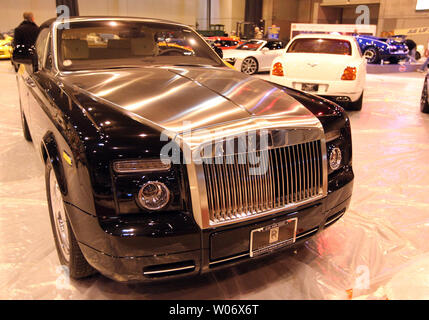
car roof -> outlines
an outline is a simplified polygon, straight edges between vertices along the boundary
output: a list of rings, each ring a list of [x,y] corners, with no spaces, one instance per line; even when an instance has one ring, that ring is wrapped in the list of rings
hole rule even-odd
[[[149,22],[154,22],[170,24],[178,26],[189,27],[181,23],[176,22],[167,20],[148,18],[140,17],[106,16],[79,16],[77,17],[72,17],[68,19],[64,19],[64,23],[70,22],[70,23],[74,22],[97,21],[110,21],[114,20],[119,21],[128,21]],[[51,18],[43,23],[39,28],[49,28],[53,23],[57,21],[57,18]]]
[[[331,39],[346,40],[350,41],[354,39],[354,36],[343,35],[331,34],[318,34],[314,33],[316,34],[302,34],[295,36],[292,40],[303,38],[318,38]]]

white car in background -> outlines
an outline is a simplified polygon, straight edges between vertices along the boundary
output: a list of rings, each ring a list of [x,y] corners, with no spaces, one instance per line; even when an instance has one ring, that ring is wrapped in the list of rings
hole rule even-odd
[[[270,72],[270,81],[288,87],[322,96],[342,105],[349,110],[361,110],[362,105],[367,63],[354,37],[349,36],[322,34],[305,34],[293,38],[281,55],[273,61]]]
[[[277,57],[282,54],[285,45],[283,41],[279,40],[263,40],[253,39],[242,44],[235,49],[225,50],[223,53],[223,59],[227,62],[234,66],[235,69],[250,75],[264,71],[269,71],[273,60]]]

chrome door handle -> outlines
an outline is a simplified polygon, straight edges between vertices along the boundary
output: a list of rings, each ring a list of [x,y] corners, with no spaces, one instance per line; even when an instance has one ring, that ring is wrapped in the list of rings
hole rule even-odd
[[[25,80],[28,86],[29,85],[31,87],[36,87],[36,86],[35,82],[30,78],[32,77],[27,77]]]

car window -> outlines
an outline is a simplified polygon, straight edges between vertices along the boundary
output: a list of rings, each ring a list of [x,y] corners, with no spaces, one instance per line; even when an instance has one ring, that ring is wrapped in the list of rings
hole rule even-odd
[[[251,40],[244,43],[237,47],[238,50],[242,50],[255,51],[259,49],[265,42],[261,40]]]
[[[239,43],[237,41],[225,40],[217,40],[215,43],[220,46],[223,47],[228,47],[235,46]]]
[[[46,69],[50,70],[52,67],[52,46],[51,44],[52,40],[51,36],[49,36],[48,41],[46,53],[45,65],[45,69]]]
[[[303,38],[294,40],[292,44],[289,47],[287,53],[316,53],[327,54],[348,55],[352,55],[351,43],[346,40],[334,39],[312,38]]]
[[[47,43],[47,42],[49,38],[49,29],[45,27],[40,33],[38,37],[35,45],[37,54],[39,68],[43,68],[44,64],[44,60]]]
[[[271,41],[267,43],[264,47],[270,48],[268,49],[270,50],[278,50],[283,48],[282,42],[275,41]]]
[[[91,69],[158,65],[170,65],[223,66],[222,60],[216,54],[196,33],[189,28],[178,25],[154,22],[116,21],[91,21],[71,23],[69,29],[58,30],[58,62],[61,70],[84,70]]]

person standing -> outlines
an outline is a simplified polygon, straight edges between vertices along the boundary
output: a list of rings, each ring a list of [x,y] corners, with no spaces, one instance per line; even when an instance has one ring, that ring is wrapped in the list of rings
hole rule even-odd
[[[22,45],[28,48],[34,45],[37,39],[39,32],[39,28],[34,21],[34,17],[33,13],[29,12],[24,12],[23,16],[24,20],[14,31],[14,46]]]
[[[259,27],[255,27],[254,32],[254,38],[257,39],[262,39],[263,37],[263,33],[261,32]]]
[[[410,61],[412,62],[416,62],[416,51],[417,45],[413,40],[408,38],[408,39],[405,40],[405,43],[409,50]]]

